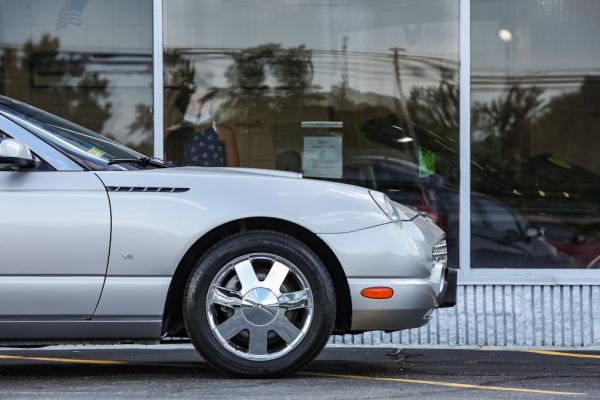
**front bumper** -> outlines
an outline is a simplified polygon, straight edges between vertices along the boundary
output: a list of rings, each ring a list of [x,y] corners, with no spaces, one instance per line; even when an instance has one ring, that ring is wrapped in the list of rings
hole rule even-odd
[[[456,302],[457,270],[441,267],[434,269],[429,279],[367,279],[357,278],[348,280],[353,304],[352,324],[351,329],[355,331],[377,330],[392,331],[420,327],[428,322],[434,309],[454,306]],[[369,299],[362,296],[360,291],[369,287],[388,287],[393,289],[394,293],[390,299]]]
[[[444,232],[431,222],[423,218],[417,217],[412,221],[386,224],[362,230],[338,234],[323,234],[319,235],[334,252],[343,268],[349,285],[352,309],[351,331],[379,330],[391,331],[418,327],[424,325],[430,319],[433,309],[454,304],[456,289],[456,274],[447,270],[442,262],[432,265],[433,246],[444,238]],[[394,294],[390,299],[373,299],[362,297],[361,290],[371,287],[384,287],[393,288]]]

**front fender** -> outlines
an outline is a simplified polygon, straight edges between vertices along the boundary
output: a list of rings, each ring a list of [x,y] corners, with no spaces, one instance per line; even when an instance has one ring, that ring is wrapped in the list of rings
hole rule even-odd
[[[135,191],[109,191],[112,217],[112,239],[108,275],[131,276],[172,276],[180,260],[191,246],[207,232],[230,221],[254,217],[266,217],[284,220],[297,224],[316,234],[326,234],[350,232],[387,223],[388,219],[370,197],[368,190],[352,186],[314,180],[232,173],[231,171],[184,169],[173,168],[161,170],[139,171],[105,171],[96,173],[107,187],[156,188],[177,188],[190,190],[177,192]]]

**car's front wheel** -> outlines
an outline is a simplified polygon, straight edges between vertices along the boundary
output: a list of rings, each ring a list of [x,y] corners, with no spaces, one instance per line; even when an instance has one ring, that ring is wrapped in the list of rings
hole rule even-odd
[[[246,377],[274,377],[288,374],[300,368],[319,354],[332,331],[335,318],[335,295],[332,282],[326,268],[314,252],[304,244],[293,237],[272,231],[248,231],[223,240],[207,252],[199,261],[189,279],[184,298],[184,314],[187,330],[198,351],[211,363],[220,369],[234,375]]]

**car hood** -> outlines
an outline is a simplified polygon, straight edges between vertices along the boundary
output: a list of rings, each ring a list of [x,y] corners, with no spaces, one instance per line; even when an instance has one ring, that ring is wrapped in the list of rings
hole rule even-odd
[[[198,177],[203,176],[221,179],[231,178],[235,180],[247,178],[297,180],[304,177],[300,173],[266,169],[248,168],[208,167],[172,167],[166,168],[131,171],[124,171],[118,175],[110,171],[97,173],[106,186],[119,187],[135,186],[162,187],[187,187],[195,182]],[[325,190],[329,188],[338,187],[349,194],[354,192],[354,195],[363,194],[370,199],[369,190],[365,188],[353,185],[320,180],[306,179],[305,182],[315,182],[317,190]],[[403,221],[410,221],[420,214],[414,210],[399,203],[393,202]]]
[[[267,169],[247,168],[204,167],[178,167],[161,170],[162,171],[167,172],[188,174],[205,173],[244,176],[269,177],[298,179],[303,178],[302,174],[294,172]],[[399,212],[400,216],[403,221],[411,221],[419,215],[419,212],[400,203],[394,202],[394,205]]]
[[[108,190],[112,206],[117,208],[130,202],[135,205],[126,207],[153,208],[148,214],[164,213],[182,218],[183,213],[200,219],[203,226],[213,219],[225,222],[247,217],[265,217],[283,219],[296,223],[315,233],[344,233],[391,222],[373,200],[367,188],[315,179],[301,179],[301,174],[261,169],[175,167],[132,171],[99,171],[95,172]]]

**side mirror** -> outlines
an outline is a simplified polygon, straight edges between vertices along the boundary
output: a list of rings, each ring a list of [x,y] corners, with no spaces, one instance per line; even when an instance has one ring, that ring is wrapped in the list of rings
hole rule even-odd
[[[30,150],[23,144],[13,139],[5,139],[0,142],[0,166],[7,166],[16,169],[27,169],[36,167],[36,163]]]
[[[531,226],[528,226],[526,229],[526,237],[530,238],[537,237],[543,237],[544,235],[544,228],[539,228]]]

